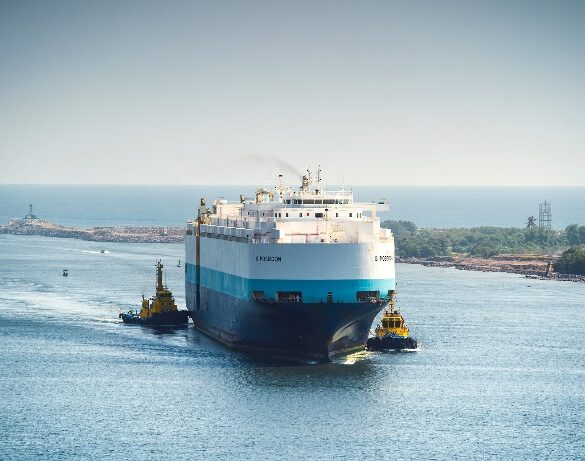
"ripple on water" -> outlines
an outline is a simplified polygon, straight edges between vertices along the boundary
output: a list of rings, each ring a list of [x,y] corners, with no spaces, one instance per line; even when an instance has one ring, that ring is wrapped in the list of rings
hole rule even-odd
[[[183,272],[171,265],[183,256],[182,245],[116,245],[112,252],[126,255],[116,260],[96,256],[90,242],[29,239],[9,236],[11,244],[0,248],[8,264],[0,265],[0,420],[9,430],[0,435],[0,451],[5,459],[276,459],[377,459],[388,456],[399,459],[579,459],[585,451],[582,422],[585,406],[584,378],[585,370],[585,284],[554,283],[526,285],[523,279],[509,274],[482,274],[403,265],[397,265],[402,312],[421,348],[415,352],[387,353],[360,352],[323,365],[292,363],[230,351],[191,328],[167,331],[122,325],[117,317],[120,308],[135,306],[142,293],[152,293],[153,261],[158,250],[170,263],[167,282],[183,305]],[[62,281],[61,266],[71,267],[74,275]],[[61,250],[69,244],[77,251]]]

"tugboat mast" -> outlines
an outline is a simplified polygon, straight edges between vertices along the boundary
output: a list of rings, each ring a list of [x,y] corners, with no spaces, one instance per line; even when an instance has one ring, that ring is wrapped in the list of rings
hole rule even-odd
[[[157,263],[157,282],[156,291],[159,292],[164,290],[162,272],[163,266],[160,260]]]

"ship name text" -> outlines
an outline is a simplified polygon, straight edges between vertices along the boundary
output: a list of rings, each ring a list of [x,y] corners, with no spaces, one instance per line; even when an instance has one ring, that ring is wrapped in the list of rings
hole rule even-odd
[[[280,256],[256,256],[256,261],[259,262],[280,262],[282,261],[282,257]]]

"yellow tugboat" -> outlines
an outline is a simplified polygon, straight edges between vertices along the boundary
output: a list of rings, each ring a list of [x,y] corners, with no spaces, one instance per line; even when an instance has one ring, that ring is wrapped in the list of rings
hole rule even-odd
[[[413,338],[409,336],[409,330],[402,315],[398,311],[395,306],[394,296],[396,292],[392,291],[390,294],[389,308],[385,310],[381,320],[381,326],[379,323],[375,330],[375,336],[368,339],[366,345],[367,349],[372,350],[390,350],[413,349],[417,349],[417,341]]]
[[[187,310],[178,310],[172,292],[163,285],[163,279],[162,275],[163,265],[159,259],[156,267],[157,273],[156,295],[148,301],[143,295],[141,308],[139,312],[132,310],[126,313],[118,314],[124,323],[158,326],[182,326],[188,323],[189,314]]]

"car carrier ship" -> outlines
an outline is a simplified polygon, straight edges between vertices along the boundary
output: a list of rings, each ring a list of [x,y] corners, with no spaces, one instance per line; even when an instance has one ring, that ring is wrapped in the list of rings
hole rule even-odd
[[[281,174],[278,185],[270,189],[259,188],[251,199],[241,195],[238,203],[218,198],[209,209],[202,198],[196,221],[188,222],[186,234],[185,276],[186,302],[196,328],[228,346],[240,349],[264,351],[292,358],[326,360],[364,347],[374,318],[388,303],[395,286],[394,239],[390,230],[382,228],[376,212],[389,209],[385,200],[369,203],[355,203],[351,190],[327,191],[321,189],[321,174],[319,169],[314,182],[308,170],[299,188],[284,187]]]

